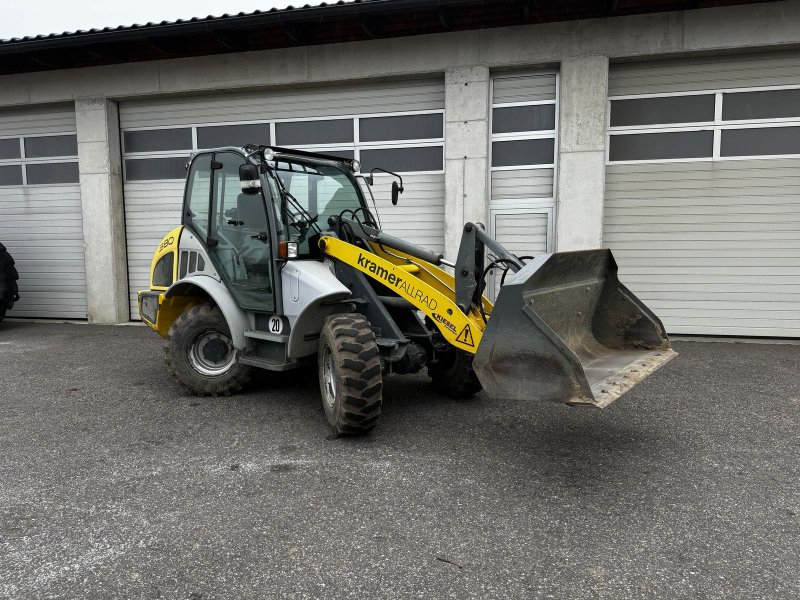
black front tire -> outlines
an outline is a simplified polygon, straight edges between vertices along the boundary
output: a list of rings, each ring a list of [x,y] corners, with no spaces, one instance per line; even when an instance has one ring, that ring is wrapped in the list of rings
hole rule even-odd
[[[320,336],[318,360],[318,370],[323,407],[327,420],[337,435],[355,435],[366,434],[375,427],[380,416],[382,403],[382,371],[377,342],[369,321],[362,315],[353,313],[333,315],[327,318]]]
[[[230,329],[219,307],[204,302],[188,309],[175,320],[168,333],[165,342],[165,361],[172,375],[190,393],[197,396],[227,396],[240,391],[251,381],[254,373],[253,367],[239,363],[239,352],[232,346]]]
[[[456,398],[469,398],[482,390],[482,386],[472,366],[474,355],[463,351],[454,349],[443,354],[437,362],[429,365],[428,372],[436,389],[449,396]]]
[[[4,245],[0,242],[0,322],[5,317],[6,311],[11,309],[16,301],[19,299],[17,282],[18,278],[18,274],[15,266],[15,262],[6,249]]]

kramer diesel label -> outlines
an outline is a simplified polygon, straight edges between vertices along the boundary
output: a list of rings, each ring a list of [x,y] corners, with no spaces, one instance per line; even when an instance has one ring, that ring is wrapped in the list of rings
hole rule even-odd
[[[437,313],[432,313],[432,318],[443,325],[454,334],[456,334],[457,330],[455,325],[443,316]]]

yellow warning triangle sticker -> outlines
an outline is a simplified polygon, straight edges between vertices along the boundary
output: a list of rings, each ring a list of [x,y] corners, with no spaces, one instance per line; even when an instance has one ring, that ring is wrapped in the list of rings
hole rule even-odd
[[[467,324],[457,337],[456,341],[474,348],[474,341],[472,336],[471,329],[469,324]]]

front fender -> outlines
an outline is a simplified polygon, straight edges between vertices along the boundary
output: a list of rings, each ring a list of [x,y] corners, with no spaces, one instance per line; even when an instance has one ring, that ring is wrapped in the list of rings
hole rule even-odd
[[[225,285],[219,281],[211,277],[203,275],[190,276],[172,284],[163,296],[162,307],[167,302],[188,297],[198,297],[198,289],[212,299],[222,312],[230,329],[232,343],[236,349],[243,350],[247,347],[244,332],[252,328],[251,322],[247,312],[240,308]]]
[[[316,261],[306,261],[299,260],[287,262],[281,272],[284,312],[292,327],[289,334],[287,357],[298,358],[314,354],[317,350],[319,334],[328,315],[346,310],[343,306],[335,303],[351,296],[351,292],[343,283],[339,281],[326,264]]]

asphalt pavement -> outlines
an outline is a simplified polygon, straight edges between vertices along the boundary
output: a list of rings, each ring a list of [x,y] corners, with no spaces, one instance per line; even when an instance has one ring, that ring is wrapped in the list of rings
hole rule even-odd
[[[800,345],[678,342],[680,356],[604,411],[549,404],[491,400],[482,394],[470,401],[454,401],[435,394],[424,375],[387,377],[381,423],[368,438],[335,439],[325,423],[314,371],[264,375],[246,394],[224,399],[199,399],[184,394],[165,372],[161,339],[144,327],[0,322],[0,598],[184,598],[188,599],[303,598],[799,598],[800,594]]]

